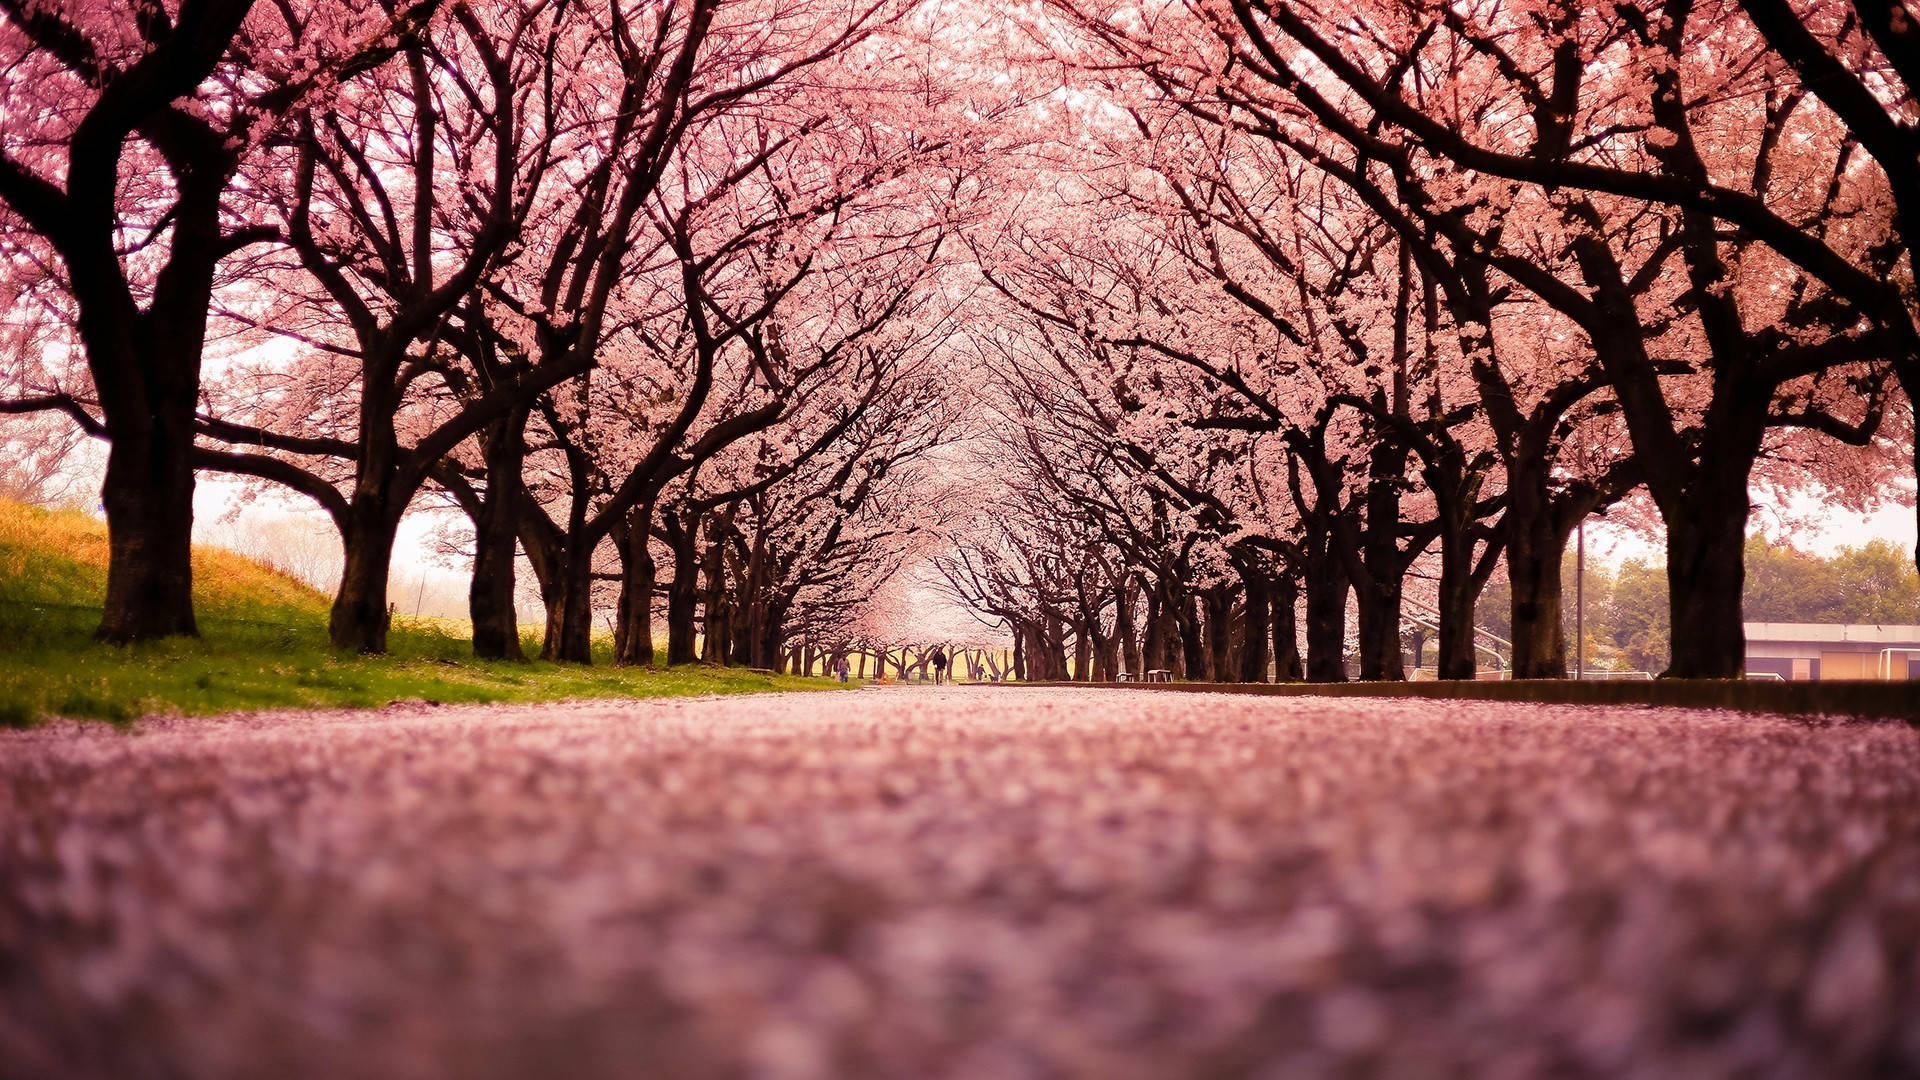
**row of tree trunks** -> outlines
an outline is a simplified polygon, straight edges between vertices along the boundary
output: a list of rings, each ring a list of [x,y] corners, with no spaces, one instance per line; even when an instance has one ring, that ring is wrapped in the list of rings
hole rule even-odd
[[[1109,681],[1163,671],[1178,679],[1225,682],[1300,681],[1306,674],[1298,639],[1299,578],[1250,555],[1237,569],[1236,577],[1196,592],[1170,580],[1131,577],[1105,594],[1106,602],[1098,606],[1074,604],[1064,608],[1065,615],[1010,616],[1013,662],[1007,673],[1024,680]],[[1343,672],[1345,583],[1336,573],[1334,589],[1310,588],[1313,602],[1338,607],[1339,612],[1320,662]]]
[[[1186,680],[1339,682],[1348,678],[1347,607],[1354,590],[1332,517],[1311,515],[1298,554],[1302,573],[1278,572],[1258,558],[1240,564],[1237,579],[1201,591],[1130,574],[1097,605],[1098,625],[1079,617],[1033,619],[1015,629],[1012,674],[1023,679],[1104,680],[1161,669]],[[772,670],[794,665],[809,671],[828,659],[788,651],[783,600],[768,589],[768,563],[762,544],[730,546],[730,513],[691,514],[644,505],[634,509],[612,538],[620,569],[613,625],[615,662],[644,665],[656,661],[655,604],[665,598],[668,663],[739,664]],[[1559,554],[1584,505],[1551,506],[1546,529],[1515,529],[1506,539],[1505,555],[1516,569],[1516,590],[1547,609],[1540,616],[1517,621],[1519,654],[1550,666],[1565,654],[1558,620]],[[1456,504],[1442,507],[1439,671],[1444,678],[1472,678],[1476,669],[1473,609],[1489,560],[1470,532],[1471,514],[1446,515]],[[508,659],[519,651],[511,604],[513,538],[493,514],[524,494],[505,487],[480,497],[476,522],[483,525],[472,592],[476,654]],[[558,542],[533,562],[549,612],[546,656],[585,659],[588,641],[568,639],[568,627],[589,628],[594,564]],[[1358,607],[1377,657],[1358,656],[1364,678],[1404,674],[1397,584],[1390,604],[1379,587],[1385,573],[1376,578],[1374,603]],[[497,439],[490,430],[486,449],[504,465],[516,454],[517,440]],[[663,542],[675,572],[663,582],[653,542]],[[1386,571],[1400,555],[1383,550],[1370,561]],[[898,669],[903,675],[926,664],[903,653]],[[1300,603],[1304,592],[1305,654],[1301,652]],[[867,656],[860,656],[860,675],[867,676]],[[1392,633],[1368,620],[1388,621]]]

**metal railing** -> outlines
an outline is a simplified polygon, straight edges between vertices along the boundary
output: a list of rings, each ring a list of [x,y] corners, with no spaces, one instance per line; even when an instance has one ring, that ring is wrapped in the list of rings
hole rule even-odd
[[[1511,676],[1507,656],[1512,653],[1513,646],[1511,642],[1476,625],[1472,627],[1475,637],[1475,648],[1493,658],[1498,678],[1503,679]],[[1439,630],[1438,621],[1442,614],[1436,609],[1412,597],[1402,596],[1402,621],[1412,623],[1438,636]],[[1497,649],[1480,642],[1482,636],[1508,649],[1506,656]],[[1405,605],[1411,605],[1432,618],[1428,619],[1405,611]]]

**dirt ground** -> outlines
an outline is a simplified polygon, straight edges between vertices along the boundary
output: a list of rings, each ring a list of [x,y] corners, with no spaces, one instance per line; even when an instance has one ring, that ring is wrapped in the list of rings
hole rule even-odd
[[[428,708],[147,722],[136,735],[68,724],[0,736],[0,1077],[846,1077],[1781,1076],[1920,1075],[1920,730],[1675,710],[957,687],[618,704]]]

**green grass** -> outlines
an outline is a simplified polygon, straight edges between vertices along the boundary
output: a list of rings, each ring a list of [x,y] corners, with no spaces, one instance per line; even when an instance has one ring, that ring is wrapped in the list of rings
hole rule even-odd
[[[202,636],[120,648],[93,642],[104,594],[107,547],[105,525],[81,512],[50,512],[0,501],[0,726],[27,726],[48,715],[125,722],[155,713],[205,714],[274,707],[377,706],[408,698],[437,702],[545,701],[574,698],[637,698],[838,687],[835,682],[697,665],[658,670],[613,667],[603,649],[592,667],[543,663],[473,661],[463,622],[395,619],[386,658],[337,653],[328,646],[325,628],[329,598],[295,579],[222,549],[195,548],[195,607]]]

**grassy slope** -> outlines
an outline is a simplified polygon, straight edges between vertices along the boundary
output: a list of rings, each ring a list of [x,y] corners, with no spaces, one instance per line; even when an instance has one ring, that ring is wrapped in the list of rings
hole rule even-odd
[[[170,641],[121,649],[92,642],[104,591],[107,544],[105,525],[80,512],[49,512],[0,501],[0,725],[22,725],[47,714],[123,721],[154,712],[206,713],[275,706],[373,706],[408,697],[439,701],[527,701],[585,697],[645,697],[827,687],[829,682],[694,666],[661,671],[548,664],[480,663],[471,659],[463,624],[398,619],[390,636],[391,656],[369,659],[333,652],[325,640],[328,598],[295,579],[222,549],[195,549],[195,599],[202,639]]]

